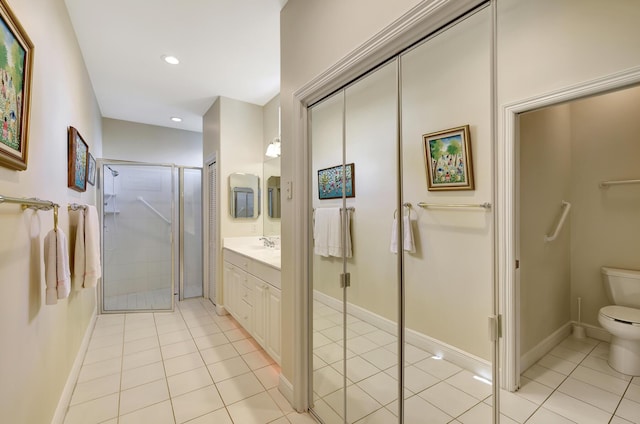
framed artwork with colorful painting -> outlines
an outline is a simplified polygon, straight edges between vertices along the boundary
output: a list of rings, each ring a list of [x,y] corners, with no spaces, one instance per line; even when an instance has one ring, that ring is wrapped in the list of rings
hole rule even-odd
[[[70,126],[68,132],[68,187],[74,190],[82,192],[86,191],[87,175],[89,159],[89,155],[88,146],[80,134],[75,128]]]
[[[433,191],[458,190],[474,190],[474,183],[469,125],[458,127],[423,135],[426,173],[428,190]]]
[[[340,165],[324,169],[318,170],[318,194],[320,200],[329,199],[340,198],[344,196],[348,198],[355,197],[355,167],[354,163],[344,165],[344,173],[343,170],[343,165]]]
[[[2,128],[0,132],[0,165],[10,169],[23,170],[27,169],[29,116],[33,51],[34,46],[17,19],[9,8],[5,0],[0,0],[0,124]]]

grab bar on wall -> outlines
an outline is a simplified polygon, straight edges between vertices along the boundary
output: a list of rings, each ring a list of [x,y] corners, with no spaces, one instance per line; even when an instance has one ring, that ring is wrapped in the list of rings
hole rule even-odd
[[[142,196],[138,196],[137,199],[138,200],[144,204],[151,210],[156,214],[169,225],[171,224],[171,221],[168,219],[161,213],[145,200]]]
[[[480,204],[445,204],[431,203],[419,202],[417,206],[424,208],[482,208],[486,210],[491,210],[491,203],[487,202]]]
[[[633,180],[619,180],[607,181],[603,181],[599,184],[600,188],[608,188],[609,186],[618,185],[636,184],[640,183],[640,179],[637,179]]]
[[[554,232],[551,236],[547,235],[546,234],[544,238],[545,242],[549,242],[555,240],[557,237],[564,224],[566,218],[568,214],[571,207],[571,206],[570,202],[562,201],[563,212]]]

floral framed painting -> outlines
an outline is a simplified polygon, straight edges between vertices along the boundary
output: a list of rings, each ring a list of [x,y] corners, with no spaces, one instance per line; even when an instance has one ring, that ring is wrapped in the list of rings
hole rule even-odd
[[[423,135],[425,162],[428,191],[459,190],[474,190],[474,183],[469,125],[454,128]]]
[[[355,197],[355,167],[354,163],[344,165],[344,178],[343,175],[343,165],[318,170],[318,194],[320,200],[326,199],[343,198],[343,190],[345,198]],[[344,191],[343,188],[343,179],[344,181]]]
[[[82,192],[86,191],[87,175],[89,159],[89,155],[88,146],[78,131],[73,127],[69,127],[68,134],[68,187],[74,190]]]
[[[0,0],[0,122],[2,126],[0,133],[0,165],[14,170],[25,170],[27,166],[29,116],[33,55],[34,46],[17,19],[9,8],[5,0]]]

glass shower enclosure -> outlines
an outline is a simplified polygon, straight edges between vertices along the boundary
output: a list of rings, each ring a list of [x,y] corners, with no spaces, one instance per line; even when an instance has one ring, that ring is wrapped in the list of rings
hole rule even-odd
[[[197,168],[181,168],[174,166],[102,160],[99,169],[99,190],[102,224],[102,258],[103,268],[101,298],[101,312],[146,311],[171,311],[174,306],[174,296],[187,297],[202,296],[201,191],[201,170]]]

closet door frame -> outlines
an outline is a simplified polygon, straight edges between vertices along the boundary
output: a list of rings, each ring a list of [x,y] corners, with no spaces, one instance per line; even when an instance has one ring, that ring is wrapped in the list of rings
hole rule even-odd
[[[422,2],[323,73],[293,93],[291,138],[297,141],[291,152],[292,174],[285,183],[291,191],[292,181],[296,181],[296,197],[289,190],[288,197],[292,200],[294,213],[293,222],[294,227],[292,240],[295,246],[302,247],[293,251],[293,281],[300,282],[293,285],[294,325],[294,357],[293,382],[281,381],[282,392],[288,397],[295,409],[300,411],[309,409],[311,397],[310,384],[312,380],[311,345],[312,323],[308,314],[312,309],[312,295],[309,284],[311,277],[310,259],[312,206],[311,201],[311,150],[309,140],[310,132],[308,107],[337,90],[368,71],[461,16],[488,1],[482,0],[450,0],[443,2],[432,0]],[[494,395],[497,401],[497,383],[494,387]]]

